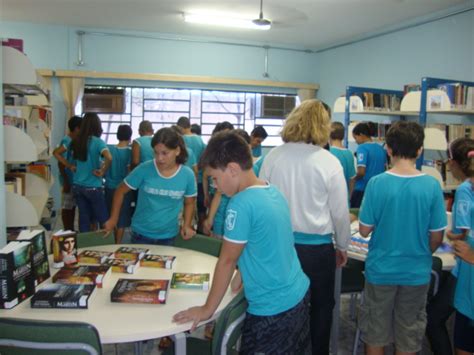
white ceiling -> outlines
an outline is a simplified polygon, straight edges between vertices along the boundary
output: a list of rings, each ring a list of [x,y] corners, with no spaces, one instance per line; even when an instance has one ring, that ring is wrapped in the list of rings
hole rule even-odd
[[[0,20],[63,25],[78,27],[88,27],[178,34],[189,36],[224,38],[237,41],[248,41],[315,49],[355,38],[422,17],[454,7],[474,5],[474,0],[264,0],[263,8],[264,16],[274,21],[271,31],[237,30],[183,23],[182,13],[209,10],[227,13],[235,17],[258,18],[260,0],[209,0],[205,1],[189,0],[0,0]]]

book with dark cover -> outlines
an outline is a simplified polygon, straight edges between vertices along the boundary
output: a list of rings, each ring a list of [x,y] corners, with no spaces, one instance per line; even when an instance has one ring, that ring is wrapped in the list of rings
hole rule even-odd
[[[149,249],[144,248],[126,247],[120,247],[115,251],[114,256],[115,258],[120,259],[129,259],[131,260],[142,259],[144,255],[148,253]]]
[[[33,266],[33,271],[35,279],[35,286],[41,283],[50,277],[50,274],[47,249],[46,245],[45,232],[42,230],[24,230],[20,232],[17,241],[24,241],[32,243],[33,254],[32,258]]]
[[[66,285],[55,283],[46,285],[36,292],[36,293],[31,299],[31,308],[64,308],[83,309],[87,309],[88,307],[95,289],[95,285]]]
[[[149,267],[162,268],[171,269],[173,265],[173,263],[176,258],[175,256],[160,255],[152,254],[146,254],[140,261],[140,265],[143,267]]]
[[[171,288],[178,289],[189,289],[208,290],[209,286],[210,274],[208,273],[173,273],[171,284]]]
[[[77,264],[77,247],[76,232],[70,230],[66,231],[61,230],[53,234],[52,238],[53,260],[53,267],[60,268],[66,265]]]
[[[5,247],[0,250],[0,308],[10,309],[27,298],[35,293],[35,279],[32,264],[32,245],[28,242],[10,242]]]
[[[71,285],[76,284],[95,285],[99,288],[102,288],[103,284],[107,279],[111,272],[111,267],[104,265],[73,265],[71,266],[66,266],[62,268],[53,276],[52,281],[55,283],[67,284]]]
[[[112,268],[112,272],[125,273],[133,274],[139,266],[141,262],[137,259],[133,260],[127,259],[107,259],[104,263],[103,265],[106,265],[111,267]]]
[[[78,254],[78,262],[81,264],[87,264],[94,265],[103,264],[107,259],[112,257],[113,256],[112,252],[99,251],[91,250],[84,250]]]
[[[130,303],[163,304],[166,303],[167,292],[169,283],[169,280],[132,279],[119,279],[111,294],[111,302]]]

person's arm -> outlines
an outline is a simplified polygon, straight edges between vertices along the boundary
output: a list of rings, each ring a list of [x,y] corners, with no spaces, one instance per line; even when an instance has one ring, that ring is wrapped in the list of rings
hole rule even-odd
[[[337,267],[341,267],[345,265],[347,261],[347,249],[351,238],[350,227],[350,222],[347,191],[345,178],[342,169],[336,173],[329,179],[328,192],[329,200],[328,198],[329,209],[335,232],[336,250],[336,259]]]
[[[364,178],[366,171],[366,170],[365,166],[358,166],[356,172],[356,174],[353,179],[354,179],[354,182],[360,180]]]
[[[67,160],[62,157],[62,153],[66,152],[66,148],[62,145],[61,145],[56,148],[55,148],[53,152],[53,156],[58,160],[58,169],[63,181],[63,192],[69,192],[70,190],[71,183],[67,174],[66,175],[65,166],[60,160],[61,159]]]
[[[204,168],[202,179],[202,184],[204,200],[204,205],[205,207],[209,207],[210,202],[209,189],[209,178],[207,173],[205,169]]]
[[[452,241],[460,240],[464,240],[468,234],[468,230],[466,229],[457,229],[462,232],[460,233],[455,233],[451,230],[448,230],[446,233],[447,238],[451,240]]]
[[[130,170],[132,170],[137,166],[140,164],[140,145],[135,141],[133,141],[132,145],[131,164]]]
[[[369,226],[362,224],[359,221],[359,233],[363,238],[367,238],[369,235],[373,230],[373,226]]]
[[[468,263],[473,264],[474,264],[474,249],[470,247],[470,246],[467,242],[460,240],[456,240],[453,244],[455,254]]]
[[[109,150],[107,149],[103,149],[101,153],[101,155],[103,158],[103,162],[101,168],[99,169],[94,170],[93,173],[94,175],[99,177],[103,177],[109,168],[112,162],[112,156]]]
[[[435,231],[431,231],[430,234],[430,248],[432,253],[438,249],[438,248],[442,243],[443,239],[444,229],[443,230]]]
[[[203,230],[205,234],[209,235],[211,234],[211,230],[213,225],[215,216],[219,207],[221,200],[221,193],[218,191],[216,191],[210,205],[207,217],[206,218],[203,222]]]
[[[194,197],[186,197],[185,196],[184,201],[183,224],[181,228],[181,234],[183,238],[183,239],[187,240],[193,237],[196,233],[192,226],[192,220],[193,218],[196,198]]]
[[[237,261],[245,246],[245,243],[234,243],[224,240],[222,246],[221,252],[214,271],[214,277],[210,291],[204,306],[193,307],[183,311],[179,312],[173,316],[173,321],[179,324],[190,322],[193,323],[190,331],[194,331],[199,323],[212,317],[225,294],[235,270]]]
[[[131,190],[129,186],[127,186],[123,181],[118,187],[115,192],[113,198],[110,217],[105,223],[104,228],[106,232],[106,236],[107,234],[113,231],[118,221],[121,208],[125,194]]]
[[[67,179],[67,175],[65,175],[64,168],[65,167],[71,170],[71,171],[75,171],[76,170],[76,166],[68,162],[62,155],[65,151],[66,153],[66,148],[62,145],[54,149],[53,154],[53,156],[57,159],[60,164],[59,166],[63,165],[63,169],[64,175],[61,175]],[[61,172],[61,167],[60,170]]]

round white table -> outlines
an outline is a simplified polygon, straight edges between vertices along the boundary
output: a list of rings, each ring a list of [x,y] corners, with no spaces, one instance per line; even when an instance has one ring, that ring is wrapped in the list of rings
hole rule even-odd
[[[104,284],[103,288],[97,288],[87,310],[71,309],[34,309],[30,307],[30,299],[26,300],[10,310],[0,310],[0,317],[22,318],[29,319],[56,321],[77,321],[84,322],[94,325],[98,330],[102,344],[132,342],[174,335],[188,331],[192,324],[190,323],[178,325],[172,321],[173,315],[179,311],[195,306],[203,305],[206,300],[209,291],[173,289],[169,288],[166,304],[162,305],[154,304],[141,304],[111,303],[110,298],[111,291],[119,278],[142,279],[171,279],[172,272],[209,273],[212,281],[217,258],[200,252],[174,247],[147,245],[132,245],[136,247],[144,247],[150,249],[151,254],[172,255],[176,256],[172,270],[146,267],[139,267],[134,274],[112,273]],[[217,316],[235,296],[229,288],[212,319]],[[90,250],[115,251],[120,245],[108,245],[106,246],[83,248]],[[38,286],[38,289],[51,282],[51,278]],[[58,269],[51,269],[53,275]]]

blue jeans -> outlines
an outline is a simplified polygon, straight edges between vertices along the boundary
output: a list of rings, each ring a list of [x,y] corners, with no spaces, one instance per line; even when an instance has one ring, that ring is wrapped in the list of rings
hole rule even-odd
[[[81,233],[90,231],[90,224],[97,221],[101,226],[106,222],[109,217],[105,201],[104,190],[103,188],[91,188],[78,185],[73,185],[73,192],[79,212],[79,229]]]
[[[312,245],[294,244],[303,270],[310,280],[310,288],[311,292],[310,305],[310,326],[312,349],[312,355],[329,355],[329,350],[330,335],[332,320],[332,312],[335,304],[334,295],[335,277],[336,261],[335,250],[333,244]]]
[[[170,246],[174,246],[175,238],[176,237],[162,239],[152,238],[148,237],[132,231],[132,237],[131,242],[134,244],[144,244],[157,245]]]

